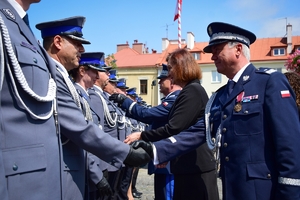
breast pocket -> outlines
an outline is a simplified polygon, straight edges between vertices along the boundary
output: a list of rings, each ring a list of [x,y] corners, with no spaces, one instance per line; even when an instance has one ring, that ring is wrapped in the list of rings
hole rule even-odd
[[[263,126],[263,122],[262,105],[259,103],[246,103],[242,104],[242,107],[239,112],[233,112],[233,116],[232,118],[233,122],[234,132],[237,135],[248,135],[259,134],[262,132]]]
[[[33,46],[31,46],[31,48],[20,45],[16,45],[15,47],[16,51],[16,55],[19,63],[22,69],[22,71],[30,88],[39,95],[44,96],[46,95],[48,86],[49,75],[49,71],[46,64],[45,60],[43,58]]]

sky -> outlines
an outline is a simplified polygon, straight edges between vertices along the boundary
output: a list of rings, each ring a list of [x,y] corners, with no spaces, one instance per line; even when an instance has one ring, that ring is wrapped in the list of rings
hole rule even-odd
[[[84,45],[86,52],[100,51],[105,53],[106,55],[116,53],[117,48],[117,44],[126,44],[127,41],[131,47],[135,40],[144,44],[149,50],[153,49],[160,53],[162,52],[162,38],[167,38],[170,40],[178,40],[178,21],[173,21],[177,0],[68,0],[41,0],[41,2],[36,4],[32,4],[28,12],[31,27],[37,38],[41,41],[40,31],[34,27],[38,23],[60,19],[75,16],[83,16],[87,18],[83,29],[83,37],[92,43],[89,45]],[[236,25],[251,31],[256,34],[257,38],[282,37],[286,36],[286,24],[292,24],[292,35],[300,35],[300,23],[299,0],[201,0],[182,0],[181,23],[181,38],[186,40],[187,32],[193,32],[196,42],[206,42],[210,39],[207,34],[207,27],[210,22],[223,22]]]

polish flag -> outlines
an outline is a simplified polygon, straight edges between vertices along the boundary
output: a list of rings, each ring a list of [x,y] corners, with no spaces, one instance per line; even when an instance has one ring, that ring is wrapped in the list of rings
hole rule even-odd
[[[177,0],[176,2],[176,6],[174,18],[174,21],[176,21],[179,17],[181,13],[182,0]]]
[[[285,91],[281,91],[281,94],[282,98],[286,98],[291,96],[289,90],[283,90]]]

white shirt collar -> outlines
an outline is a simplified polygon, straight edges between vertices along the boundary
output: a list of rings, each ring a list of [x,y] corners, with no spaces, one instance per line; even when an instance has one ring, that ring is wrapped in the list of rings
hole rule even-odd
[[[52,57],[53,60],[56,64],[59,70],[66,75],[69,76],[68,72],[67,71],[63,65],[53,58]]]
[[[250,63],[248,63],[243,67],[238,71],[238,72],[233,78],[232,80],[236,83],[237,83],[240,77],[243,73],[246,68]]]
[[[98,87],[100,86],[94,85],[94,87],[98,89],[103,93],[103,92],[102,88]]]
[[[26,13],[19,3],[16,2],[16,0],[8,0],[8,1],[17,12],[22,19],[26,14]]]
[[[83,86],[76,82],[74,83],[83,89],[84,92],[85,90],[86,95],[89,96],[88,92],[83,88]]]

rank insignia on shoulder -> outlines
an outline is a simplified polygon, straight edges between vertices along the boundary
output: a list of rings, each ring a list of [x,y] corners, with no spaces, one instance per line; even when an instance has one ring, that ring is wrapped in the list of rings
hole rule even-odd
[[[271,73],[277,72],[277,70],[269,68],[259,68],[258,71],[259,72],[270,74],[273,74]]]
[[[13,12],[9,9],[1,9],[1,10],[5,16],[9,19],[13,20],[14,22],[16,19],[16,18]]]
[[[284,98],[289,98],[290,97],[290,93],[289,90],[285,90],[281,91],[281,97]]]
[[[168,104],[168,102],[163,102],[163,104],[162,102],[163,106],[167,106]]]

